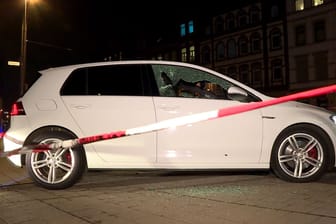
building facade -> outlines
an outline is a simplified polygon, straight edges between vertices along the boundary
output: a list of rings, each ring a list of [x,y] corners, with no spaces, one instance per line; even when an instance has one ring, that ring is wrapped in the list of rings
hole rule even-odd
[[[183,61],[202,65],[226,74],[254,88],[273,96],[277,96],[330,84],[336,82],[336,30],[334,26],[336,11],[336,1],[332,0],[255,0],[210,16],[196,16],[190,19],[185,19],[180,24],[180,37],[173,43],[157,46],[156,54],[151,58]],[[311,103],[333,108],[336,103],[335,96],[332,94],[328,96],[310,100]]]
[[[288,46],[289,58],[290,84],[290,90],[295,91],[336,83],[336,30],[335,26],[336,6],[336,1],[332,0],[293,0],[287,1]],[[336,102],[334,93],[326,96],[313,99],[312,103],[329,107],[335,107]]]
[[[272,91],[273,95],[288,88],[288,78],[286,54],[287,45],[286,38],[285,15],[284,8],[280,1],[256,1],[256,3],[250,4],[240,8],[235,9],[213,17],[212,24],[212,33],[210,38],[200,42],[200,64],[204,66],[210,67],[220,72],[225,73],[234,78],[254,88],[267,92]]]

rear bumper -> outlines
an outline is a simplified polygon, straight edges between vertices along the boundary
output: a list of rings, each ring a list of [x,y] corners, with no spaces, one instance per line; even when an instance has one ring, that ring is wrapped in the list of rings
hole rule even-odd
[[[6,133],[3,137],[3,140],[4,152],[7,152],[12,151],[23,146],[23,141],[17,140],[19,139],[13,139],[15,138],[11,137]],[[15,166],[22,167],[21,159],[21,155],[13,155],[8,157],[9,161],[13,163]]]

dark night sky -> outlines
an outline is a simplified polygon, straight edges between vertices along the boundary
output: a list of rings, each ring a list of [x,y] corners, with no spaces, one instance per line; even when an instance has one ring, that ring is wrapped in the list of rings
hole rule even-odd
[[[30,0],[38,3],[31,4],[29,8],[26,79],[30,85],[36,77],[37,71],[51,67],[86,62],[101,61],[112,53],[120,51],[124,52],[123,58],[131,58],[136,51],[137,47],[145,41],[154,41],[161,37],[160,34],[169,35],[178,35],[178,28],[180,19],[190,19],[191,16],[196,15],[201,17],[230,8],[239,2],[254,1],[252,0],[236,0],[219,8],[218,1],[211,2],[207,1],[207,5],[196,2],[183,2],[183,5],[161,1],[156,3],[127,1],[115,2],[107,0]],[[8,105],[18,96],[20,67],[7,66],[8,60],[20,61],[21,33],[21,28],[24,11],[24,0],[0,0],[0,97],[4,98]]]
[[[192,2],[193,6],[181,6],[164,2],[159,2],[155,4],[131,2],[129,1],[115,3],[107,0],[37,0],[37,4],[31,4],[29,10],[28,41],[28,50],[33,51],[49,51],[58,54],[62,51],[67,52],[68,47],[72,49],[72,54],[91,60],[95,60],[107,54],[111,51],[120,50],[132,50],[137,44],[139,40],[151,38],[152,39],[159,38],[158,33],[167,32],[177,28],[179,19],[187,15],[204,15],[219,8],[217,4],[202,5],[199,3]],[[19,57],[20,51],[20,45],[21,25],[23,13],[24,0],[0,0],[0,52],[3,52],[2,57],[8,57],[13,60]]]

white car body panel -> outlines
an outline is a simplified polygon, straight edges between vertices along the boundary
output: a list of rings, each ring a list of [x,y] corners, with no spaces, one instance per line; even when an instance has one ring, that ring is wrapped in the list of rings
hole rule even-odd
[[[164,130],[158,132],[158,162],[164,166],[178,167],[183,166],[195,168],[215,168],[237,166],[244,166],[244,164],[258,164],[261,151],[262,122],[261,115],[259,110],[247,112],[243,115],[236,115],[214,120],[201,122],[194,124],[174,129]],[[184,116],[214,110],[228,106],[240,105],[240,103],[234,101],[224,100],[214,100],[200,99],[154,97],[154,100],[156,108],[156,112],[159,122],[165,120],[180,116]],[[241,136],[246,136],[245,141],[241,141]],[[238,120],[242,125],[237,125]]]
[[[276,138],[283,129],[294,124],[303,123],[310,123],[323,129],[329,136],[335,150],[336,147],[336,131],[335,124],[329,120],[330,112],[308,105],[300,106],[296,103],[285,103],[256,110],[209,121],[200,122],[189,126],[179,127],[174,130],[170,129],[136,136],[129,136],[85,145],[88,168],[174,168],[178,169],[191,168],[269,168],[270,158],[272,147]],[[113,102],[101,96],[90,99],[81,99],[74,96],[59,96],[59,90],[71,71],[79,67],[119,64],[126,64],[130,62],[112,62],[96,63],[68,66],[42,71],[42,76],[37,81],[39,85],[33,85],[22,99],[27,116],[14,116],[11,121],[11,127],[6,133],[4,140],[5,151],[11,151],[16,147],[20,147],[30,134],[39,128],[51,125],[62,127],[70,130],[79,137],[83,137],[132,128],[156,122],[175,117],[218,109],[226,106],[237,105],[236,101],[194,99],[167,97],[115,97]],[[270,98],[228,77],[224,78],[239,86],[263,100],[268,100]],[[163,64],[188,66],[208,72],[216,75],[220,74],[205,68],[193,65],[186,65],[181,63],[157,61]],[[17,165],[21,167],[21,162],[18,156],[8,158]],[[141,61],[140,64],[146,64],[153,63],[153,61]],[[92,114],[91,108],[97,109],[96,114]],[[115,110],[124,107],[128,110]],[[12,141],[14,137],[18,142]],[[113,109],[114,115],[110,114]]]
[[[134,127],[155,123],[155,115],[152,97],[139,97],[117,96],[90,96],[86,97],[74,96],[62,96],[63,100],[67,108],[77,124],[82,131],[83,136],[93,136],[98,134],[109,133],[113,131],[123,130]],[[124,138],[103,141],[92,144],[92,146],[102,161],[97,163],[97,167],[107,162],[114,167],[123,167],[134,166],[147,167],[156,162],[156,133],[148,133],[143,135],[131,136]]]

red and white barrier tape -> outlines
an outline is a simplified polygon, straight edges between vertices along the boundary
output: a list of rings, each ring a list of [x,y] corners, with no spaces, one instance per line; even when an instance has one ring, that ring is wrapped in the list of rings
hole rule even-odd
[[[142,134],[161,130],[179,126],[182,126],[199,122],[219,118],[265,107],[285,102],[314,97],[331,93],[336,92],[336,85],[329,85],[331,86],[326,86],[281,97],[259,102],[254,102],[236,106],[200,113],[171,119],[139,127],[118,131],[86,137],[74,139],[66,140],[59,143],[31,145],[27,145],[9,152],[0,153],[0,157],[7,157],[12,155],[23,154],[30,152],[39,152],[62,148],[68,148],[100,141],[134,135]]]

